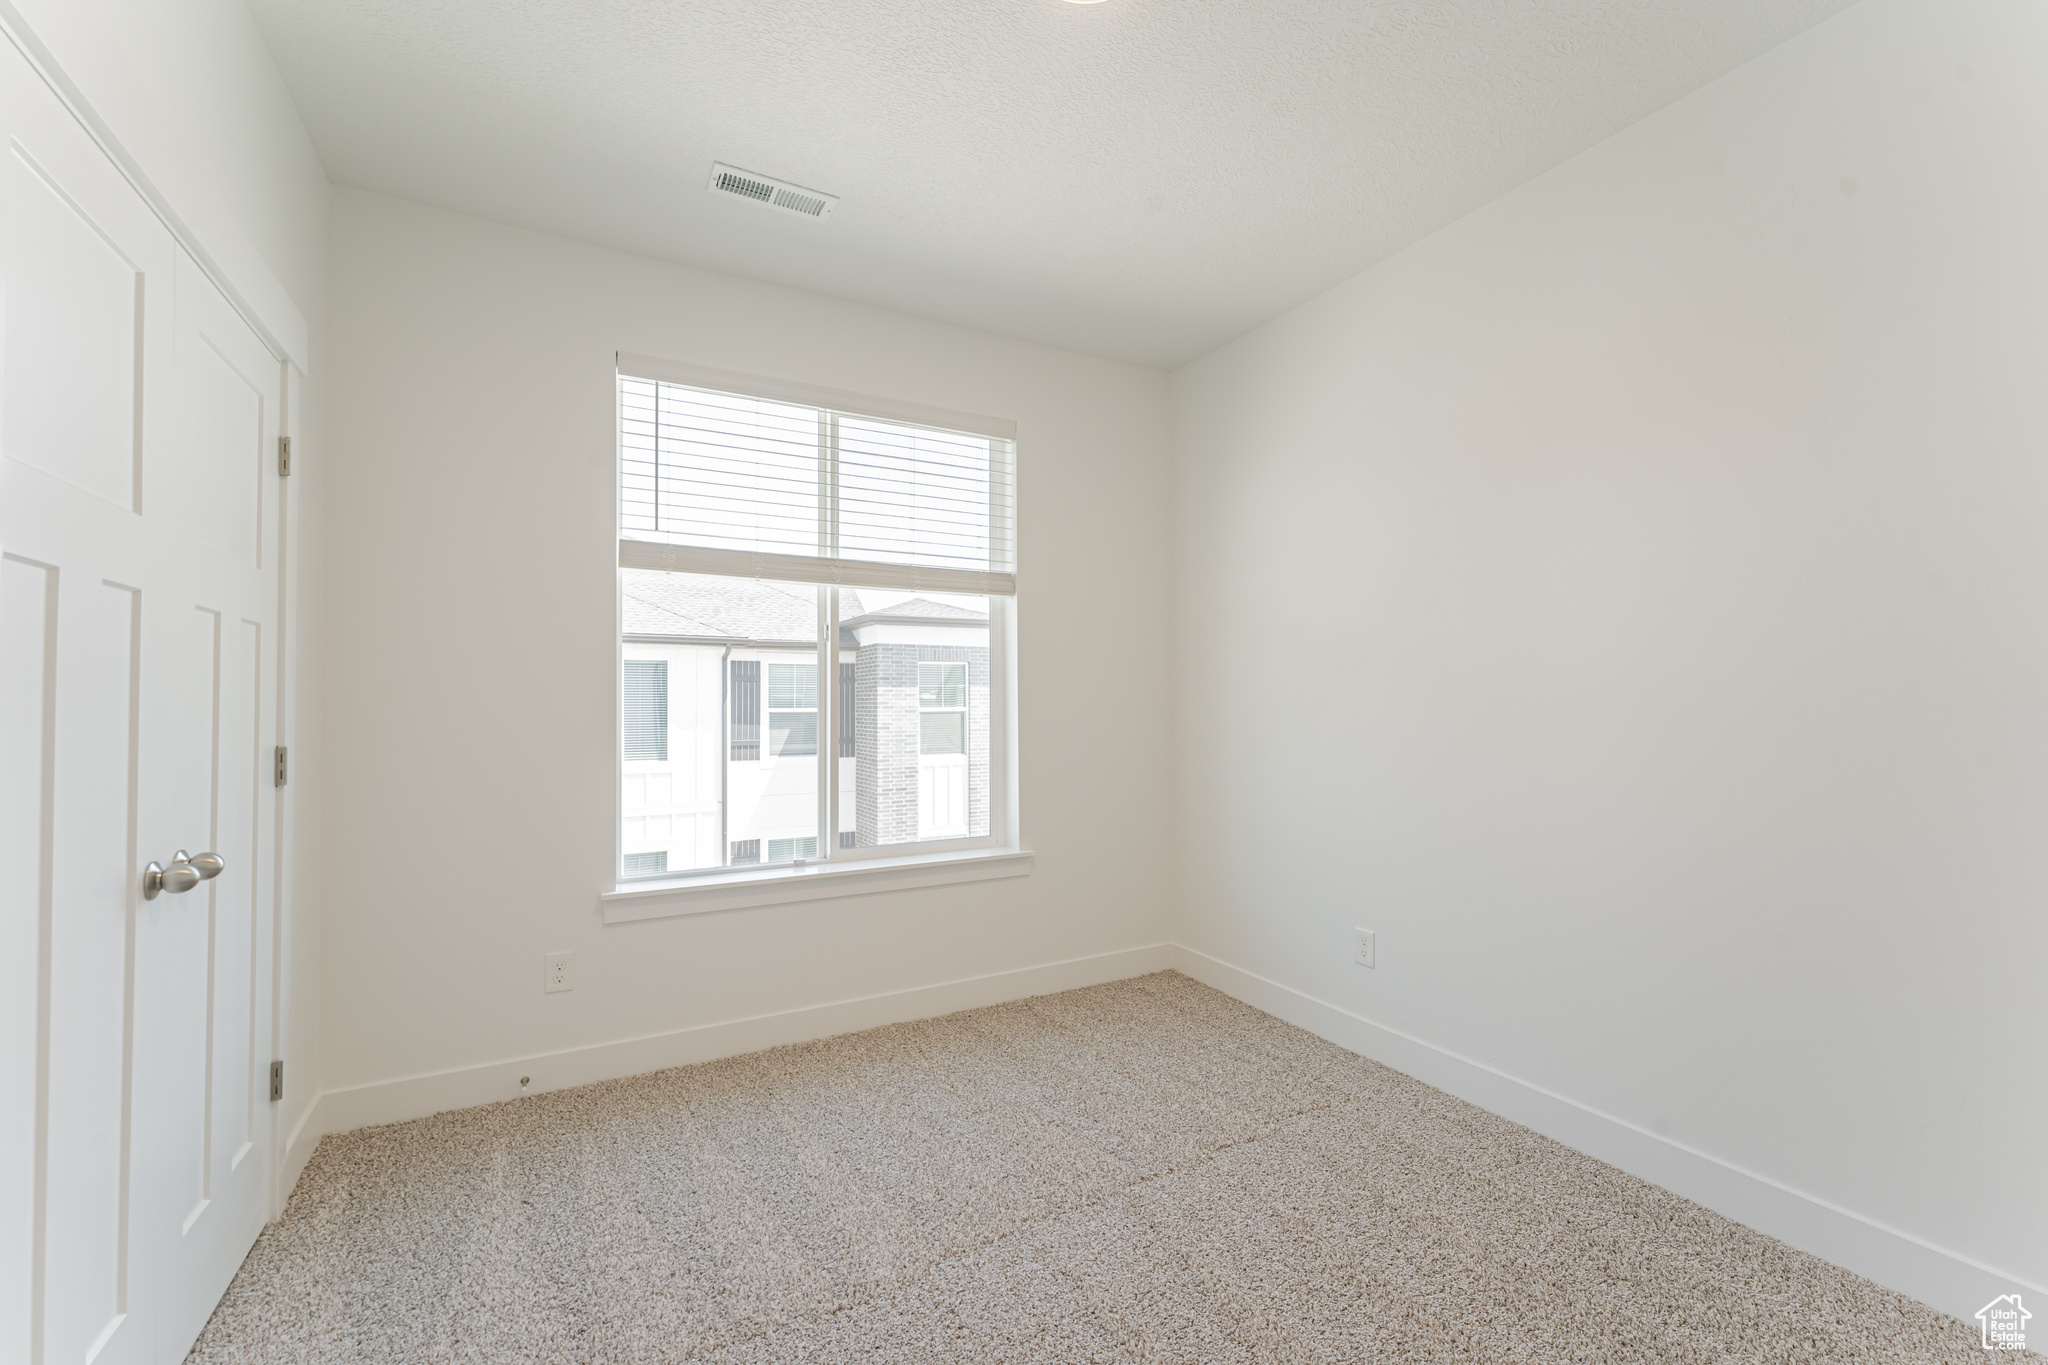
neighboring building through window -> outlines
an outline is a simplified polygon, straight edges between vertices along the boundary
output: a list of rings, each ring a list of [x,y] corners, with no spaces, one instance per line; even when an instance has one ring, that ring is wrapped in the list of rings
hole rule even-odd
[[[647,791],[644,775],[657,772],[673,804],[643,825],[645,806],[628,799],[627,848],[639,850],[635,837],[668,839],[665,872],[717,865],[716,850],[724,843],[731,865],[817,857],[817,705],[814,637],[803,635],[815,610],[814,587],[628,569],[620,574],[627,677],[695,679],[698,695],[714,694],[723,667],[725,706],[690,705],[690,733],[673,723],[675,761],[627,763],[629,795]],[[840,640],[839,850],[987,835],[991,805],[989,616],[986,598],[942,600],[899,592],[842,588]]]
[[[1000,771],[996,634],[1009,585],[1009,441],[995,435],[949,431],[620,376],[625,497],[621,520],[622,749],[621,868],[626,877],[870,855],[901,845],[994,839],[999,833]]]

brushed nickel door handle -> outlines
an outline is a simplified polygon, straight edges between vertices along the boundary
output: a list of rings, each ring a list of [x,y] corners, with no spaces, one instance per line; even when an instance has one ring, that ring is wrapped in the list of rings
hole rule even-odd
[[[192,855],[180,848],[168,868],[152,860],[145,869],[143,883],[144,900],[154,900],[160,893],[181,894],[218,875],[224,870],[225,862],[219,855],[209,852]]]

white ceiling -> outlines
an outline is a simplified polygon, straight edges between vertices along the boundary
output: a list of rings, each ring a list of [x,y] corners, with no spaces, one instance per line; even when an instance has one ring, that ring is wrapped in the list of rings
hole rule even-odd
[[[1395,251],[1845,7],[1850,0],[1103,0],[783,0],[250,0],[334,181],[571,237],[1111,357],[1171,366],[1196,357]],[[714,159],[843,196],[830,221],[819,224],[705,192]]]

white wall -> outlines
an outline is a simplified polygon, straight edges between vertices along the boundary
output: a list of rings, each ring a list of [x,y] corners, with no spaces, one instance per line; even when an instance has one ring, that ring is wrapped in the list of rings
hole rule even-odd
[[[1589,1108],[2035,1287],[2048,1283],[2048,990],[2048,406],[2048,84],[2048,10],[2032,0],[1869,0],[1175,376],[1177,938],[1192,949]],[[1378,931],[1379,967],[1351,966],[1351,926]]]
[[[293,827],[285,910],[284,1015],[280,1022],[288,1085],[282,1122],[287,1134],[301,1128],[319,1094],[320,647],[322,430],[328,188],[323,168],[265,44],[240,0],[13,0],[14,9],[26,40],[41,45],[221,270],[230,291],[259,310],[258,325],[295,346],[307,378],[295,387],[297,542],[290,552],[295,636],[287,638],[293,693],[287,718],[293,747],[294,779],[288,798]]]
[[[190,164],[184,172],[205,188],[249,240],[302,313],[317,315],[324,290],[328,184],[320,160],[262,37],[241,0],[15,0],[42,33],[84,36],[91,32],[113,47],[140,85],[148,105],[165,124],[155,136],[174,141]],[[95,102],[110,115],[121,106],[108,98]]]
[[[328,630],[329,880],[325,951],[326,1085],[356,1097],[334,1115],[404,1112],[361,1101],[388,1081],[522,1058],[539,1089],[561,1082],[567,1064],[546,1054],[1157,943],[1167,936],[1166,375],[592,247],[340,189],[332,225]],[[615,703],[613,355],[622,350],[1018,420],[1020,424],[1022,811],[1037,871],[1021,879],[604,927],[595,898],[612,878]],[[578,953],[575,991],[542,994],[543,954]],[[427,1087],[428,1107],[458,1092]]]

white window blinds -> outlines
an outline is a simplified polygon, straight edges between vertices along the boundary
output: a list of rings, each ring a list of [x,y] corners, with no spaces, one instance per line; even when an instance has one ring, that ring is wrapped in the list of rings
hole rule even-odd
[[[1014,594],[1014,444],[1008,423],[921,410],[882,411],[882,405],[755,383],[744,393],[674,378],[675,367],[621,356],[618,382],[621,456],[620,564],[633,567],[872,587],[1005,595]]]
[[[624,756],[627,761],[668,761],[667,660],[627,659],[623,665],[624,699]]]

